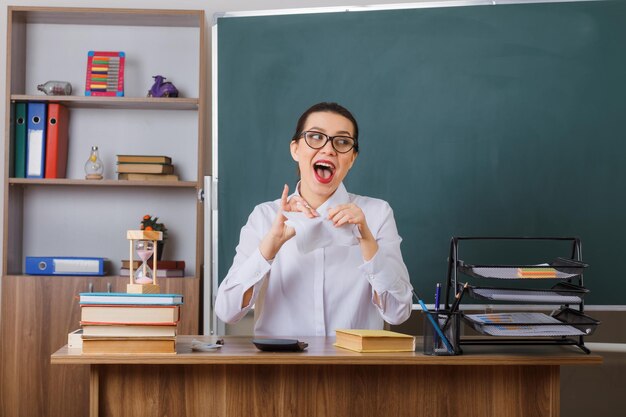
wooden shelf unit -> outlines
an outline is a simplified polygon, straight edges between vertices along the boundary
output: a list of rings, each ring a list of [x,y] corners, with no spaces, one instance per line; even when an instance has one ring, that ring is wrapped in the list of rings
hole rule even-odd
[[[183,294],[185,302],[178,334],[198,334],[201,328],[202,306],[201,299],[203,256],[203,202],[200,196],[203,187],[207,77],[206,66],[205,15],[203,10],[168,10],[7,6],[7,63],[5,97],[6,106],[4,140],[3,255],[1,271],[0,354],[0,416],[82,416],[86,413],[88,376],[86,367],[62,368],[49,365],[49,356],[67,342],[67,333],[79,327],[80,311],[76,297],[79,292],[98,291],[124,292],[128,278],[116,275],[120,260],[127,258],[125,233],[129,221],[138,226],[141,217],[123,207],[141,205],[143,199],[152,202],[140,213],[156,215],[167,224],[175,248],[186,248],[182,257],[187,263],[187,277],[160,279],[163,291]],[[12,151],[11,138],[14,103],[30,101],[62,103],[70,110],[70,148],[68,164],[84,164],[91,144],[102,145],[114,153],[129,154],[119,143],[128,143],[145,150],[144,154],[175,154],[174,165],[184,169],[180,181],[123,181],[106,177],[99,181],[87,181],[74,168],[74,175],[63,179],[10,178],[9,162]],[[124,97],[85,97],[75,88],[72,96],[39,96],[33,87],[50,79],[65,79],[45,72],[58,70],[59,62],[50,65],[47,60],[58,55],[48,44],[47,34],[67,36],[68,44],[63,43],[63,56],[75,55],[73,63],[61,62],[61,73],[66,73],[73,87],[84,85],[87,45],[92,49],[119,50],[128,46],[134,52],[128,55],[136,63],[126,67],[125,77],[128,88]],[[117,268],[105,277],[34,276],[24,275],[24,258],[28,256],[103,256]],[[71,238],[84,229],[71,230],[77,212],[84,217],[97,219],[87,235],[97,238],[105,232],[120,236],[119,241],[111,238],[100,244],[108,249],[87,255],[80,253],[86,243]],[[145,97],[153,76],[165,66],[166,75],[184,94],[178,98]],[[186,59],[172,58],[157,53],[156,48],[172,36],[191,41],[180,43],[174,52]],[[92,142],[91,134],[101,126],[92,121],[102,116],[112,138]],[[120,31],[136,31],[142,35],[112,40],[96,31],[116,35]],[[41,236],[50,253],[32,250],[34,236]],[[124,142],[123,137],[129,123],[140,126]],[[68,232],[55,230],[60,216]],[[90,45],[102,45],[101,38],[113,45],[106,49]],[[110,177],[113,171],[111,158],[105,172]],[[32,219],[38,220],[39,228],[33,231]],[[169,210],[175,214],[166,219],[162,213]],[[142,83],[129,83],[129,74]],[[81,48],[72,49],[72,42],[80,42]],[[50,213],[45,206],[51,197]],[[161,129],[162,125],[173,126],[170,130]],[[115,256],[118,247],[123,255]],[[53,245],[46,241],[52,235]],[[185,227],[176,228],[177,221]]]
[[[5,174],[4,219],[3,247],[7,249],[2,264],[2,274],[21,273],[24,255],[21,247],[29,246],[22,239],[25,207],[24,187],[28,187],[30,193],[52,186],[84,187],[88,189],[106,188],[109,192],[116,187],[125,188],[129,187],[148,190],[195,189],[194,199],[201,195],[204,171],[203,162],[205,135],[206,96],[205,21],[204,10],[156,10],[68,7],[70,8],[9,6],[7,30],[7,58],[5,152],[5,173],[12,151],[10,147],[11,103],[33,101],[61,103],[70,109],[72,124],[75,109],[93,109],[116,113],[123,117],[135,110],[155,112],[172,110],[184,113],[193,112],[196,116],[198,137],[193,142],[197,145],[183,144],[191,150],[187,154],[193,156],[196,166],[194,178],[182,178],[179,182],[163,181],[118,181],[112,178],[99,181],[87,181],[82,178],[48,179],[12,178]],[[38,95],[28,91],[43,80],[27,79],[27,66],[37,64],[36,58],[28,56],[27,46],[31,46],[33,40],[26,41],[31,25],[61,25],[82,27],[92,25],[117,27],[121,26],[140,27],[195,29],[198,36],[196,40],[198,47],[193,61],[198,67],[196,84],[187,89],[190,97],[168,98],[142,97],[52,96]],[[196,203],[196,227],[194,231],[184,230],[185,235],[195,235],[195,253],[193,265],[194,275],[200,276],[203,253],[203,235],[202,200]],[[80,50],[75,52],[86,64],[86,51]],[[150,149],[151,138],[137,138],[146,142],[146,149]],[[181,139],[177,138],[173,147],[178,147]],[[150,80],[151,73],[145,73],[145,79]],[[86,149],[80,157],[86,159],[87,153]],[[141,57],[136,57],[136,61],[141,61]],[[13,247],[21,248],[14,252]],[[181,61],[180,66],[187,64]],[[133,69],[127,68],[127,73]]]

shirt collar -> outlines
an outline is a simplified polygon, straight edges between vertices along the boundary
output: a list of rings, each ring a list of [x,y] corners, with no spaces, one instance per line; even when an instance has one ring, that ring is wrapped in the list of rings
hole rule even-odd
[[[327,200],[319,207],[315,210],[323,217],[328,210],[328,209],[339,205],[349,203],[349,195],[342,181],[336,191],[332,194],[328,200]],[[299,181],[295,188],[295,191],[292,195],[300,196],[299,189],[300,183]]]

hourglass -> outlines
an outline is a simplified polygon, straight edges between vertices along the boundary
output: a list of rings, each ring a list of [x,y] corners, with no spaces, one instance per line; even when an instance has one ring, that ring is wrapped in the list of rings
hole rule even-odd
[[[134,244],[135,251],[142,262],[138,269],[134,272],[135,283],[142,284],[151,284],[153,281],[153,273],[152,269],[148,265],[148,261],[154,253],[155,246],[153,241],[147,240],[136,240]]]
[[[160,289],[156,282],[157,268],[156,256],[153,256],[157,245],[157,241],[161,241],[163,237],[161,232],[157,231],[127,230],[127,238],[130,242],[130,281],[127,287],[127,293],[138,293],[142,294],[151,293],[159,293]],[[134,252],[142,262],[136,270],[134,270]],[[151,269],[148,261],[152,256],[153,260]]]

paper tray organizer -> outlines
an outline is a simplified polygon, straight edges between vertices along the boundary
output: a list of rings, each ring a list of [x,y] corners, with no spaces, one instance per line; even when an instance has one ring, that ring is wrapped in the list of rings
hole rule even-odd
[[[600,322],[584,314],[584,297],[588,292],[583,283],[583,271],[588,265],[581,261],[581,243],[579,238],[557,237],[453,237],[450,246],[445,303],[446,310],[450,308],[451,301],[466,294],[475,299],[487,300],[491,303],[505,302],[522,303],[526,305],[560,305],[559,309],[550,316],[542,313],[504,313],[512,322],[503,322],[489,323],[480,320],[501,319],[505,316],[493,315],[480,318],[479,315],[463,315],[463,321],[480,333],[494,337],[479,340],[461,337],[458,344],[518,344],[522,345],[542,344],[575,345],[585,352],[591,353],[584,345],[584,337],[593,333]],[[531,244],[535,241],[563,241],[571,243],[572,251],[570,257],[559,257],[550,262],[537,265],[490,265],[464,262],[459,257],[459,246],[461,242],[473,240],[499,240],[527,241]],[[550,288],[531,288],[541,282],[546,283],[557,282]],[[498,280],[509,280],[506,288],[493,285]],[[459,277],[460,273],[468,278],[467,282],[460,282]],[[493,283],[487,286],[480,285],[489,279]]]
[[[543,313],[508,313],[465,315],[463,319],[465,323],[481,334],[492,336],[531,337],[580,336],[587,336],[594,333],[599,323],[598,321],[575,310],[568,308],[564,308],[555,312],[549,316]],[[490,317],[494,318],[511,316],[522,318],[513,322],[508,322],[493,320],[486,322],[474,317]]]

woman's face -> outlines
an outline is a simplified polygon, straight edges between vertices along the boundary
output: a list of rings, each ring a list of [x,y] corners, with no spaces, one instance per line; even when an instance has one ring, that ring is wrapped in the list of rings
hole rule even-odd
[[[306,142],[302,136],[299,140],[291,142],[291,153],[294,160],[298,162],[301,176],[300,195],[311,204],[318,206],[328,199],[336,190],[345,177],[355,161],[357,155],[353,149],[345,153],[339,153],[333,147],[330,140],[321,149],[312,149]],[[309,115],[304,125],[303,131],[315,131],[323,133],[329,136],[354,136],[354,128],[350,120],[338,114],[330,112],[316,112]]]

